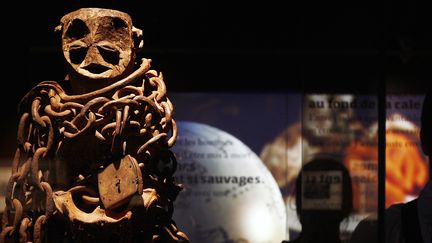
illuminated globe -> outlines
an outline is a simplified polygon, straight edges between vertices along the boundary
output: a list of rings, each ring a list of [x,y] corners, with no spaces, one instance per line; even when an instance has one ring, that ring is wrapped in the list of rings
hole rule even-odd
[[[277,184],[275,180],[257,155],[239,140],[231,135],[219,129],[207,125],[191,122],[178,122],[179,136],[173,149],[178,161],[178,166],[175,174],[176,182],[184,185],[185,189],[179,195],[175,202],[174,219],[179,228],[187,234],[191,242],[222,243],[229,242],[247,243],[277,243],[288,239],[287,232],[285,205]]]

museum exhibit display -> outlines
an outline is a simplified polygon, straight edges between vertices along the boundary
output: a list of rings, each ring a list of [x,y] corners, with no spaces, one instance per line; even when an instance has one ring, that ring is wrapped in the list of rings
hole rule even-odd
[[[192,121],[207,124],[230,133],[249,147],[256,153],[275,179],[280,190],[286,207],[287,230],[292,240],[301,232],[301,225],[298,219],[295,202],[295,185],[298,173],[304,163],[324,154],[341,160],[350,173],[353,190],[353,210],[341,225],[341,238],[348,240],[360,221],[366,218],[378,219],[378,142],[377,137],[378,121],[377,100],[375,95],[341,94],[305,94],[294,92],[270,92],[254,93],[214,92],[210,93],[184,92],[171,92],[170,96],[177,106],[176,115],[180,125],[184,121]],[[386,207],[395,203],[406,202],[419,195],[419,188],[423,187],[428,177],[426,158],[420,150],[418,125],[423,96],[419,94],[403,95],[396,94],[387,96],[386,133],[387,142],[386,175]],[[265,123],[269,117],[272,121],[272,126],[265,129],[255,129]],[[183,143],[179,148],[182,152],[185,148],[196,149],[198,145]],[[196,163],[205,162],[209,158],[192,158]],[[197,232],[205,236],[205,232],[197,227]],[[394,176],[404,176],[406,180],[398,179]],[[216,238],[217,232],[208,235]],[[227,207],[231,204],[232,200],[227,200]],[[196,137],[201,129],[196,129]],[[396,193],[393,188],[401,188]],[[181,174],[187,173],[187,168]]]
[[[420,136],[423,101],[432,76],[430,71],[432,34],[427,9],[408,2],[383,7],[367,3],[361,4],[322,2],[313,5],[303,2],[277,3],[273,1],[238,4],[202,0],[181,2],[73,0],[75,1],[34,2],[8,9],[15,17],[4,22],[5,57],[3,93],[0,97],[0,208],[0,242],[108,242],[300,243],[310,240],[326,243],[390,243],[386,227],[398,222],[399,218],[387,219],[397,205],[412,205],[430,184],[430,160],[422,148]],[[407,214],[411,219],[429,217],[423,200],[420,212]]]
[[[193,121],[207,124],[231,133],[250,148],[256,154],[271,173],[278,186],[286,208],[287,231],[290,239],[295,239],[302,229],[298,216],[296,201],[296,181],[301,168],[311,160],[323,156],[330,156],[339,160],[347,167],[353,186],[353,209],[343,222],[340,230],[341,238],[347,240],[359,222],[366,217],[370,216],[377,217],[378,203],[377,195],[378,179],[378,169],[376,133],[378,119],[375,96],[363,95],[341,94],[336,95],[326,94],[305,94],[296,92],[236,93],[203,93],[173,92],[170,96],[177,106],[176,112],[178,121]],[[272,119],[272,126],[258,129],[261,124],[266,124],[268,118]],[[231,204],[233,200],[227,200],[227,207]],[[201,129],[196,129],[194,134],[198,134]],[[180,148],[189,147],[183,143]],[[191,149],[197,147],[190,145]],[[205,157],[202,161],[209,160]],[[200,161],[197,157],[194,161]]]
[[[7,184],[6,206],[3,212],[1,238],[2,242],[96,242],[188,242],[187,236],[179,230],[172,220],[173,204],[181,188],[172,178],[176,168],[175,156],[170,149],[175,143],[177,136],[176,123],[172,116],[173,106],[167,96],[167,90],[161,73],[150,69],[151,59],[136,60],[136,52],[143,47],[141,30],[134,27],[128,14],[115,10],[95,8],[83,8],[65,15],[56,30],[61,32],[62,48],[68,71],[65,81],[68,86],[52,81],[41,82],[24,96],[19,105],[18,146],[12,164],[12,174]]]

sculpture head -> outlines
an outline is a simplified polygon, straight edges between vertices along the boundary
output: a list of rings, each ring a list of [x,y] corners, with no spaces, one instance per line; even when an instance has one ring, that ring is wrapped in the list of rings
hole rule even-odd
[[[119,80],[132,72],[134,66],[136,51],[141,48],[143,44],[142,37],[142,31],[134,27],[131,18],[128,14],[115,10],[96,8],[83,8],[63,16],[56,30],[62,31],[62,49],[67,65],[69,78],[74,93],[86,93],[107,85]]]

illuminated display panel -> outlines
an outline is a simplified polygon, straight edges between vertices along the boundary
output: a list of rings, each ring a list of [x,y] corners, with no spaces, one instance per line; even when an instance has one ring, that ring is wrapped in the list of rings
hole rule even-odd
[[[295,199],[295,182],[302,165],[316,156],[326,153],[341,160],[348,169],[351,174],[354,190],[354,210],[342,231],[344,237],[348,237],[359,221],[377,210],[377,163],[376,156],[369,158],[362,158],[366,155],[372,155],[377,153],[377,147],[372,134],[376,134],[377,111],[375,98],[368,96],[355,97],[351,95],[344,95],[332,96],[319,94],[305,95],[297,93],[172,93],[171,98],[176,106],[176,117],[179,121],[183,120],[204,123],[223,130],[233,135],[252,149],[261,159],[273,175],[279,187],[286,206],[288,231],[293,240],[301,230],[301,226],[297,218]],[[338,106],[351,101],[351,107],[346,108]],[[369,200],[365,200],[365,196],[369,196]],[[313,205],[312,200],[308,203]]]
[[[273,175],[279,187],[287,209],[287,225],[291,240],[295,238],[302,229],[297,217],[295,201],[295,182],[302,165],[315,157],[328,156],[340,160],[350,173],[353,191],[353,210],[349,217],[341,224],[341,239],[347,239],[360,221],[367,217],[376,218],[378,211],[378,113],[376,96],[370,95],[330,94],[272,93],[172,93],[171,98],[176,106],[175,116],[178,120],[192,121],[210,125],[230,133],[252,149],[260,158]],[[416,197],[428,178],[426,159],[419,148],[418,134],[422,95],[403,96],[390,94],[387,98],[387,109],[386,194],[386,207],[394,203],[403,202]]]
[[[345,217],[340,225],[341,240],[348,240],[358,223],[366,217],[376,218],[378,210],[378,121],[377,96],[367,95],[337,94],[318,94],[307,94],[303,95],[302,112],[302,128],[301,133],[302,141],[301,148],[303,165],[316,158],[328,157],[336,160],[343,164],[349,174],[348,178],[342,182],[352,187],[352,197],[338,200],[344,202],[340,209],[328,212],[339,213],[348,210],[352,213]],[[293,235],[301,230],[300,224],[297,222],[293,224]],[[287,216],[295,222],[294,213]],[[335,187],[334,183],[327,183],[329,187]],[[341,192],[339,197],[348,195]],[[293,193],[288,197],[298,196]],[[316,200],[318,205],[321,200]],[[330,194],[327,200],[331,199]]]

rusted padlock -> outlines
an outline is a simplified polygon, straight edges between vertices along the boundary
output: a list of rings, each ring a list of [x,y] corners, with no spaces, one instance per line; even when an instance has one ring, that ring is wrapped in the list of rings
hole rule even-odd
[[[98,175],[98,185],[100,197],[103,204],[106,209],[112,209],[120,206],[127,202],[135,193],[141,194],[143,186],[142,174],[136,159],[129,155],[126,155],[121,159],[119,163],[112,163],[105,168]]]

